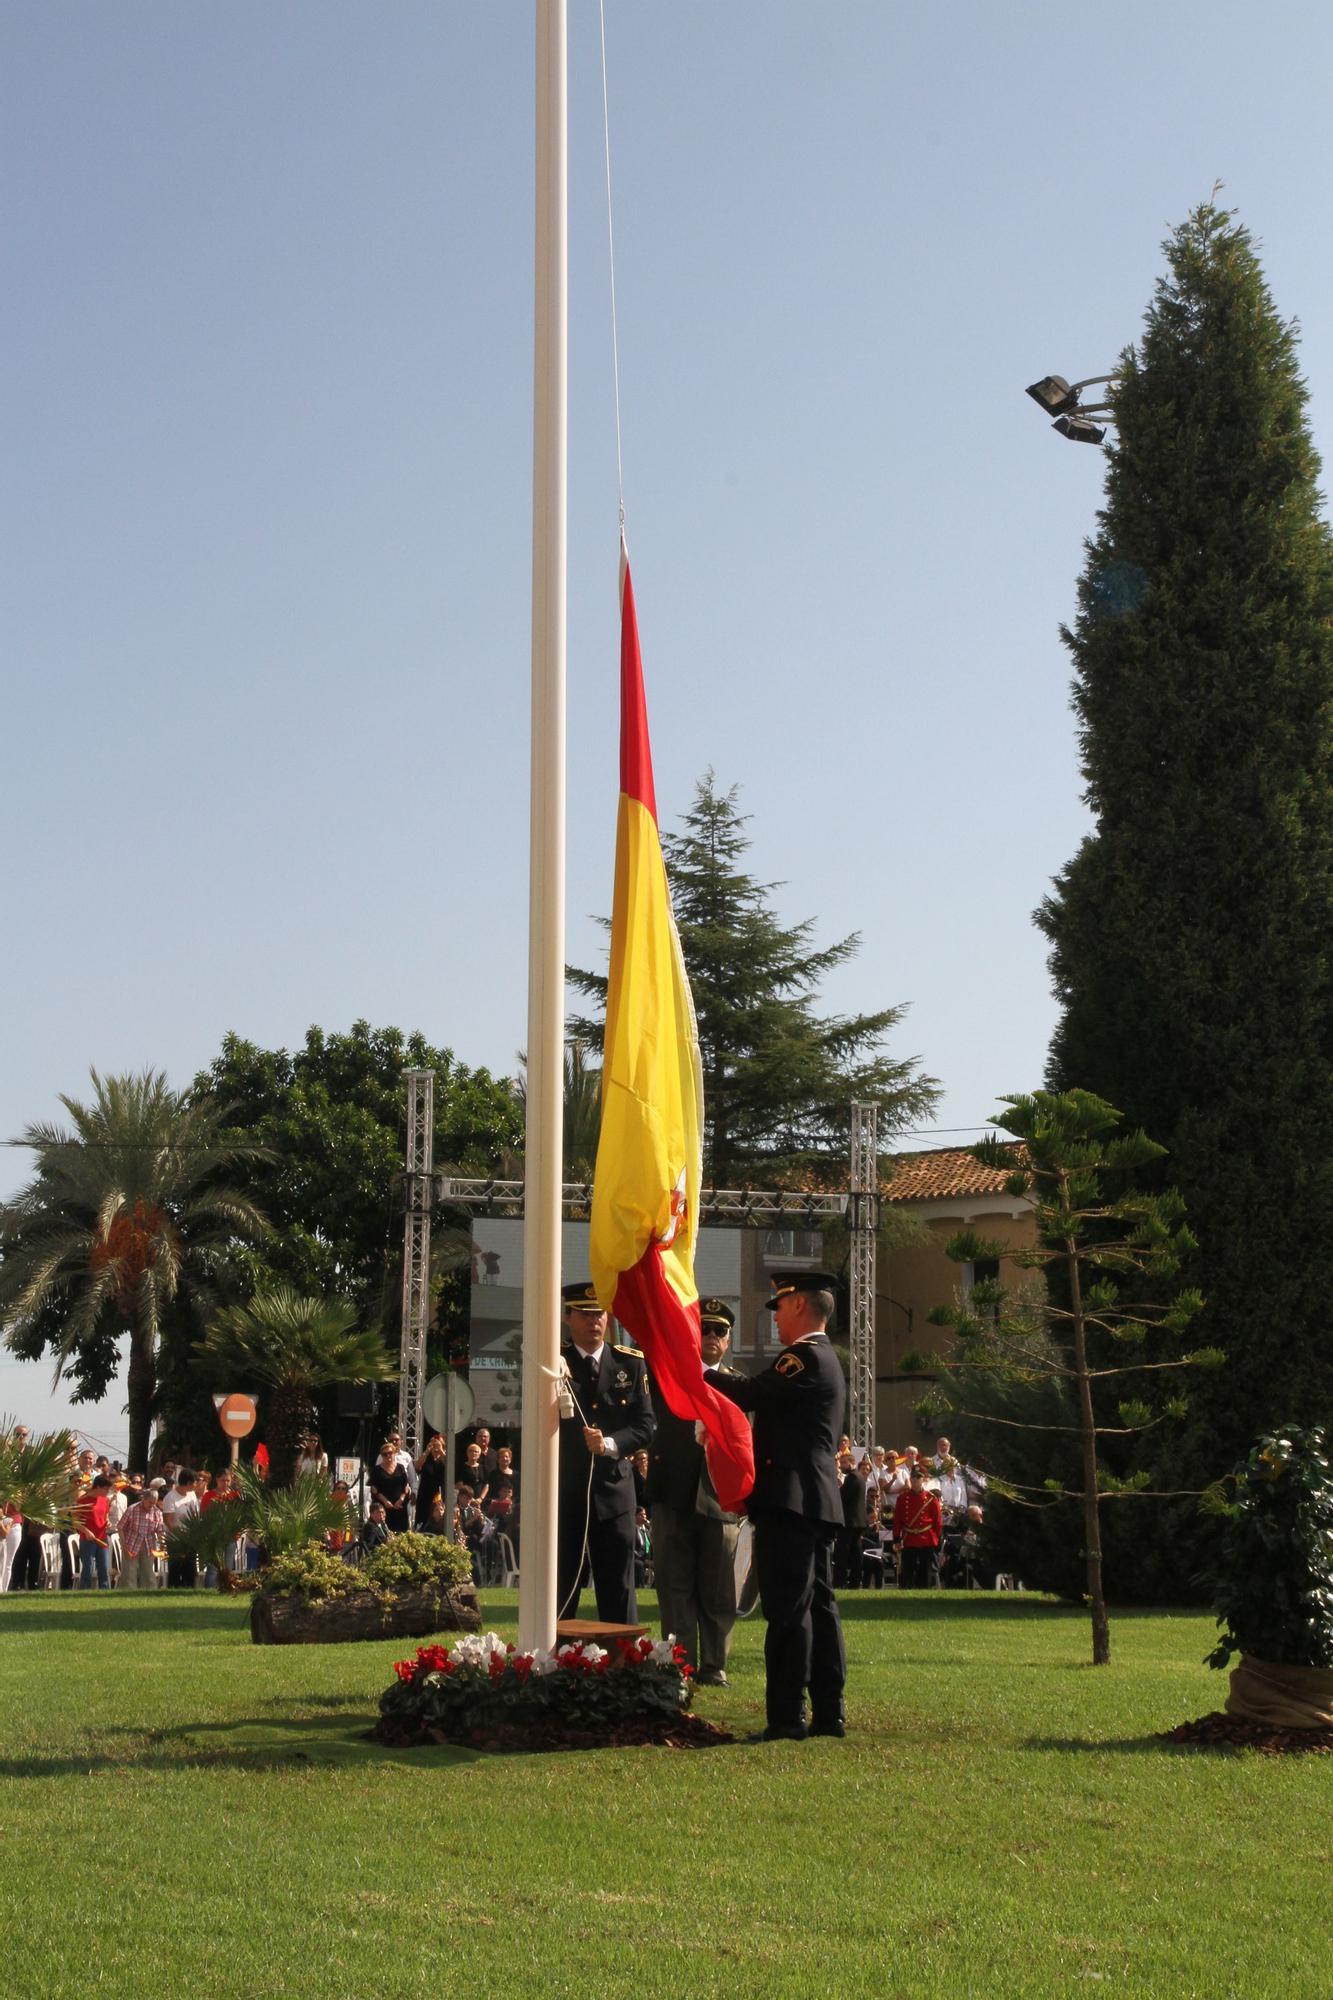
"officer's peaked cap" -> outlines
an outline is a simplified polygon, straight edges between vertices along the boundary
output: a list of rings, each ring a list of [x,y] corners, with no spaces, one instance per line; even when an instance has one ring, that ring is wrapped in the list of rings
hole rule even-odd
[[[591,1313],[599,1313],[604,1310],[597,1298],[595,1290],[590,1280],[585,1279],[563,1285],[561,1295],[566,1309]]]
[[[735,1316],[724,1300],[716,1297],[708,1297],[700,1300],[700,1311],[701,1327],[711,1327],[719,1332],[730,1333],[735,1324]]]
[[[771,1311],[775,1309],[780,1298],[792,1292],[813,1292],[824,1291],[836,1295],[837,1280],[831,1273],[817,1271],[776,1272],[772,1279],[772,1295],[767,1302],[767,1309]]]

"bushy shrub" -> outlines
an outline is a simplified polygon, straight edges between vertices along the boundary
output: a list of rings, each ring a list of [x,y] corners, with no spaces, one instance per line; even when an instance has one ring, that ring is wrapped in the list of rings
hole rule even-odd
[[[1276,1665],[1333,1668],[1333,1480],[1322,1429],[1313,1428],[1262,1437],[1233,1475],[1238,1497],[1228,1508],[1213,1599],[1223,1635],[1207,1663],[1222,1669],[1237,1652]]]
[[[266,1592],[299,1595],[314,1600],[324,1600],[367,1592],[368,1588],[361,1574],[319,1543],[313,1542],[275,1557],[264,1572],[263,1587]]]
[[[409,1532],[397,1534],[364,1565],[361,1575],[374,1587],[395,1593],[421,1588],[446,1587],[472,1580],[471,1560],[467,1549],[440,1536]]]

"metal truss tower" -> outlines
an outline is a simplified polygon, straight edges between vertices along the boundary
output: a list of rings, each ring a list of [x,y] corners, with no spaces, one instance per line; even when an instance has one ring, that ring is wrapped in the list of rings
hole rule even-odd
[[[421,1401],[426,1365],[425,1345],[429,1311],[430,1234],[433,1199],[433,1070],[417,1069],[404,1072],[407,1089],[407,1127],[404,1182],[405,1231],[399,1403],[398,1414],[405,1449],[415,1457],[421,1446],[422,1420]]]
[[[876,1243],[879,1218],[877,1109],[872,1103],[852,1105],[850,1192],[847,1211],[850,1240],[850,1372],[849,1431],[854,1443],[868,1447],[873,1441],[875,1418],[875,1343]]]

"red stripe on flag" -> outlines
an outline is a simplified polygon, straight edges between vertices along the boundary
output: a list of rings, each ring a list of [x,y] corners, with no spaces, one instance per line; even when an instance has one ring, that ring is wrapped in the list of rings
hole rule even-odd
[[[620,783],[622,792],[642,803],[657,822],[657,814],[641,655],[630,566],[626,560],[623,564],[622,602]]]
[[[673,1415],[682,1420],[703,1422],[707,1431],[707,1464],[723,1511],[739,1513],[755,1479],[750,1425],[742,1412],[704,1380],[699,1346],[700,1312],[698,1301],[686,1307],[666,1278],[659,1248],[651,1243],[636,1265],[620,1275],[613,1308],[616,1317],[639,1342],[656,1386]]]

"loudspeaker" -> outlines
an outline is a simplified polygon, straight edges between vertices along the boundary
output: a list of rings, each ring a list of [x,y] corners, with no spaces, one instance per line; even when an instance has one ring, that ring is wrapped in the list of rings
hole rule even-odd
[[[338,1413],[340,1417],[370,1417],[375,1413],[377,1385],[372,1382],[345,1382],[338,1385]]]

